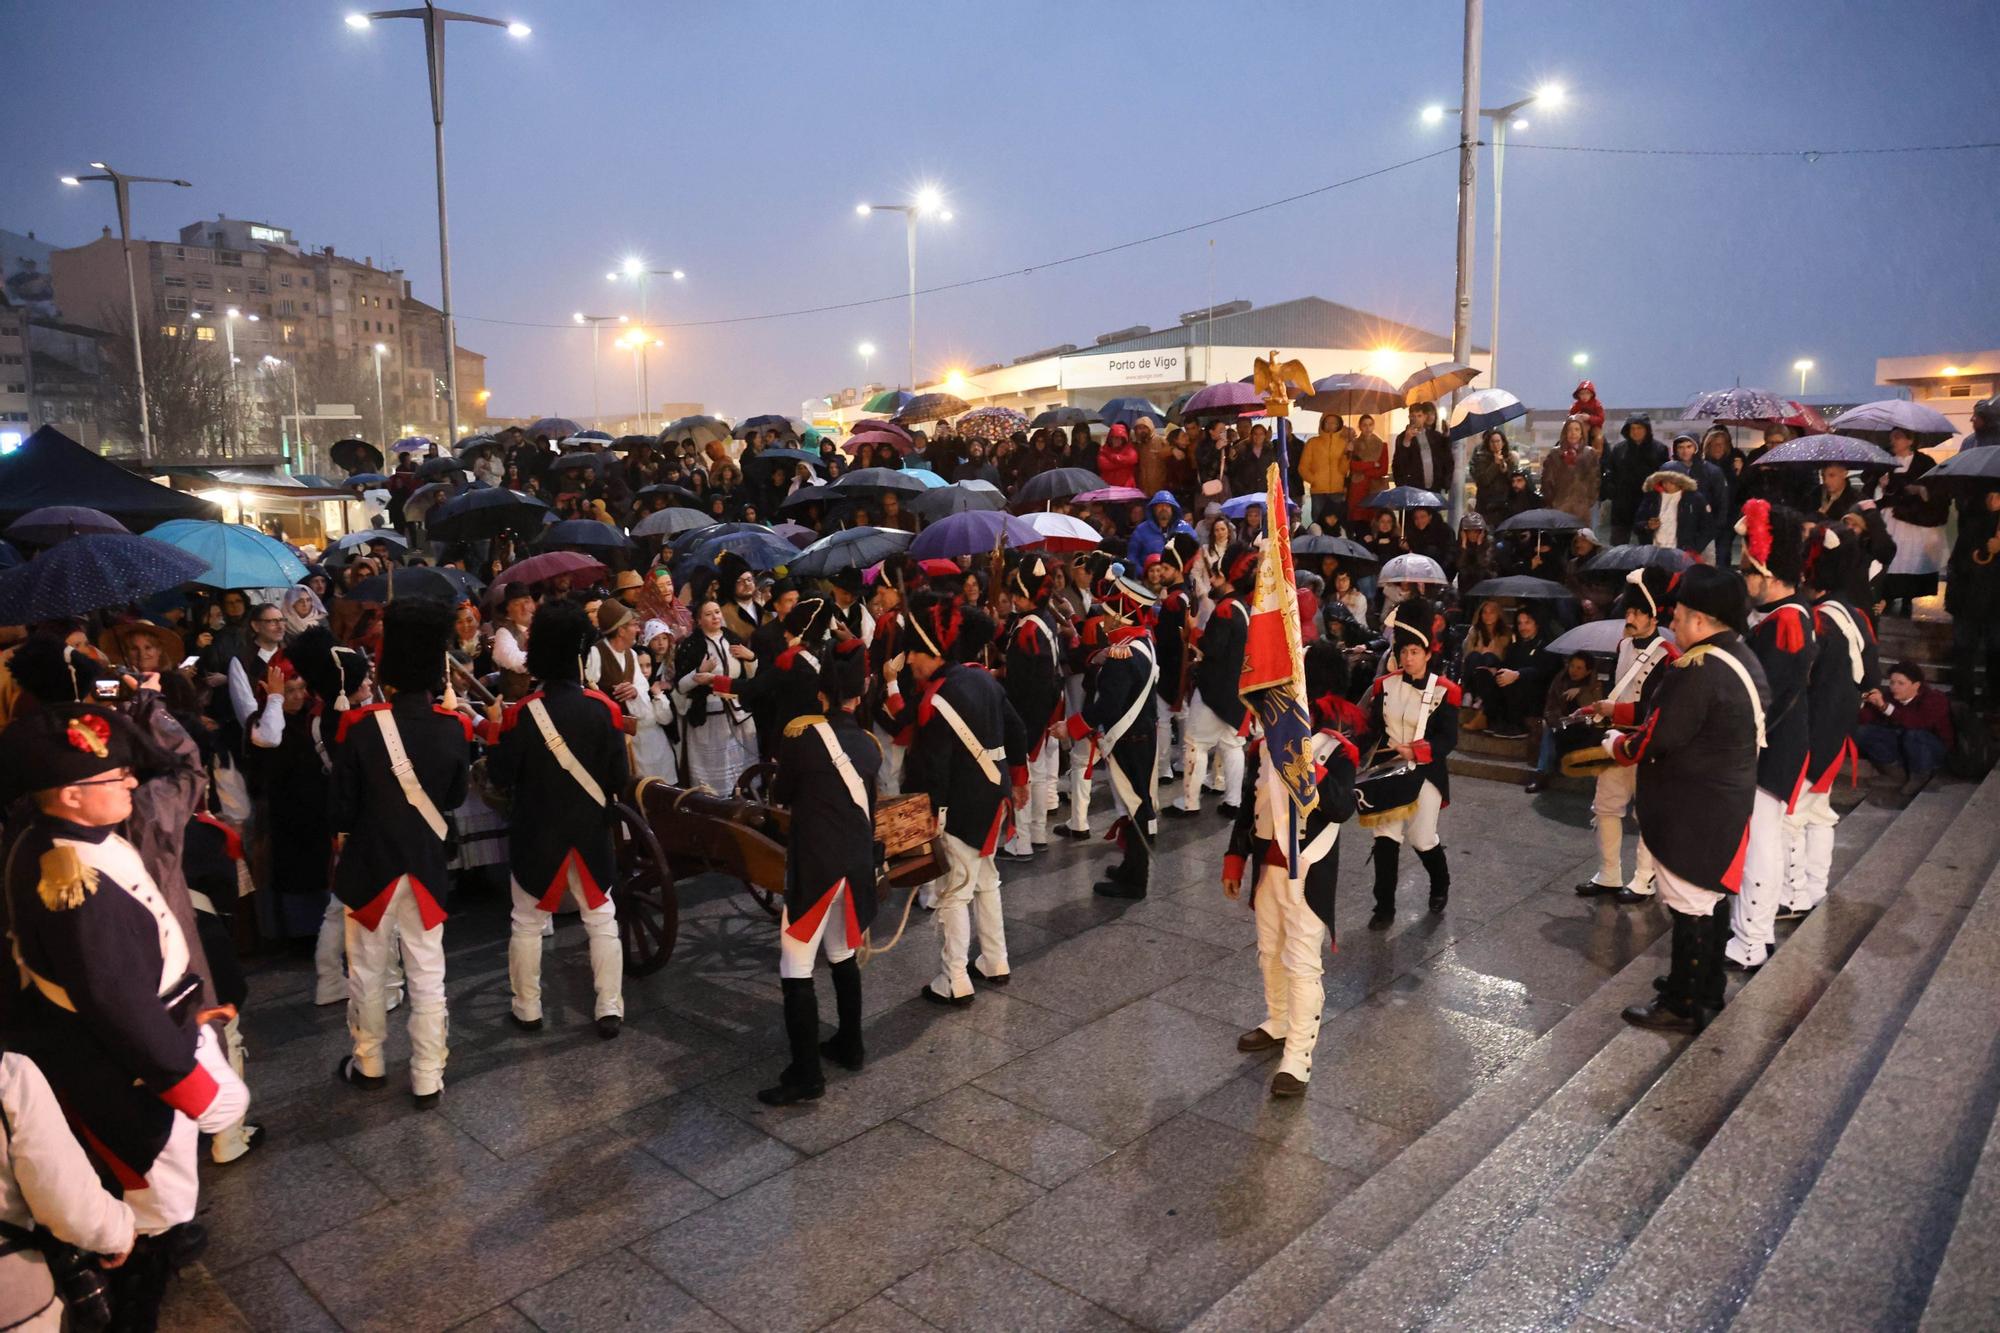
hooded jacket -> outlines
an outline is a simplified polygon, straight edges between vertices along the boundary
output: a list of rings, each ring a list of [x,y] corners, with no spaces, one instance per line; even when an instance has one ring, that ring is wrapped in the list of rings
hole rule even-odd
[[[1106,439],[1098,447],[1097,470],[1108,486],[1135,486],[1139,454],[1123,425],[1113,425]]]
[[[1605,420],[1605,413],[1602,401],[1597,395],[1594,382],[1588,379],[1580,380],[1573,393],[1573,403],[1570,409],[1571,414],[1587,418],[1597,429],[1602,430]],[[1593,395],[1587,403],[1581,396],[1586,389]]]
[[[1305,442],[1298,461],[1299,478],[1317,496],[1341,495],[1347,488],[1349,477],[1348,448],[1351,433],[1344,427],[1338,431],[1329,430],[1323,421],[1320,431]]]
[[[1710,512],[1696,480],[1682,463],[1669,462],[1647,477],[1642,495],[1632,517],[1633,540],[1640,544],[1657,544],[1657,531],[1642,531],[1648,522],[1663,515],[1662,489],[1671,487],[1681,493],[1675,508],[1673,546],[1694,555],[1706,546],[1713,536]]]
[[[1181,506],[1173,492],[1163,489],[1156,492],[1149,501],[1146,520],[1134,530],[1129,541],[1126,556],[1127,562],[1134,570],[1143,574],[1147,557],[1163,554],[1166,538],[1176,532],[1195,536],[1193,528],[1183,519]],[[1172,515],[1166,527],[1161,527],[1152,511],[1161,504],[1171,507]]]
[[[1612,525],[1622,528],[1631,526],[1649,477],[1669,461],[1671,455],[1667,445],[1653,436],[1651,419],[1644,414],[1633,414],[1620,428],[1621,441],[1610,448],[1604,461],[1604,498],[1609,501]],[[1635,426],[1646,426],[1646,439],[1635,439]]]

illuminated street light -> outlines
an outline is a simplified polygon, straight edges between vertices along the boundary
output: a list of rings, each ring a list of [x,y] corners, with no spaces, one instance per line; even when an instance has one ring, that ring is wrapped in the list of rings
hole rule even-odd
[[[1815,368],[1815,361],[1801,358],[1793,363],[1792,369],[1798,373],[1800,378],[1800,391],[1802,398],[1806,392],[1807,377]]]
[[[1423,108],[1421,116],[1424,123],[1433,125],[1442,123],[1448,113],[1444,105],[1434,104]]]
[[[606,273],[607,280],[616,281],[622,278],[632,280],[638,285],[640,298],[640,323],[643,327],[648,321],[648,294],[651,276],[664,276],[676,281],[685,281],[686,272],[679,268],[652,268],[643,260],[635,256],[624,260],[620,270]]]
[[[1577,352],[1571,356],[1571,364],[1575,367],[1580,369],[1587,366],[1590,359],[1588,354],[1584,352]]]
[[[943,195],[937,186],[925,185],[918,190],[913,201],[905,204],[858,204],[856,210],[858,215],[867,216],[876,211],[901,213],[906,220],[906,244],[908,279],[908,364],[909,388],[913,392],[917,389],[916,354],[917,264],[916,255],[917,220],[920,216],[935,217],[937,221],[950,222],[954,214],[943,206]]]

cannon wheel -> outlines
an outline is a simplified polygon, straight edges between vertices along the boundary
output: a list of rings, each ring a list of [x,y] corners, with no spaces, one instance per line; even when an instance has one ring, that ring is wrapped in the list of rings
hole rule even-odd
[[[734,791],[737,798],[768,805],[768,791],[771,779],[775,772],[775,764],[768,762],[759,762],[746,769],[739,775]],[[745,887],[749,895],[766,914],[775,920],[781,916],[782,896],[778,891],[761,887],[745,879]]]
[[[615,834],[619,884],[614,896],[626,973],[641,977],[662,969],[671,958],[678,936],[678,906],[673,879],[664,854],[649,824],[625,802],[615,802],[617,821]]]

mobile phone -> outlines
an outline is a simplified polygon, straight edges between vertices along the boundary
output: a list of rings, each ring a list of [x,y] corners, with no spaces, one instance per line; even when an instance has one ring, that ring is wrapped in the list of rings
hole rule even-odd
[[[98,699],[115,699],[119,694],[121,687],[121,682],[114,678],[109,679],[100,679],[94,682],[94,693]]]
[[[200,658],[198,654],[193,654],[184,658],[180,664],[179,669],[186,670],[193,668],[199,662]]]

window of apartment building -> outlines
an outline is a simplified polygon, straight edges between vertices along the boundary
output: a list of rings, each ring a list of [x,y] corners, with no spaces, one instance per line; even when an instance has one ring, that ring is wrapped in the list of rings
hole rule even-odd
[[[18,354],[0,354],[0,365],[18,366],[24,364],[24,359],[22,355]]]
[[[160,332],[163,336],[172,338],[181,336],[181,330],[180,326],[172,324],[165,324],[160,326]]]
[[[193,277],[193,285],[197,288],[210,290],[213,286],[213,275],[206,273],[195,273]]]
[[[276,303],[277,313],[282,316],[289,316],[295,314],[294,301],[287,299],[281,299]]]
[[[265,293],[269,291],[269,284],[266,278],[253,276],[248,279],[248,290],[254,293]]]
[[[163,308],[170,312],[185,312],[188,308],[188,301],[186,297],[170,295],[163,297]]]
[[[289,273],[281,273],[279,276],[279,283],[281,287],[291,287],[293,284],[293,275]]]
[[[242,267],[243,257],[239,252],[219,249],[216,253],[215,263],[225,266]]]
[[[195,327],[195,336],[198,341],[209,342],[215,341],[216,331],[214,327],[209,325],[201,325]]]
[[[26,391],[25,383],[8,382],[0,386],[0,390],[12,394],[24,394]]]
[[[296,341],[297,328],[295,324],[287,322],[281,325],[281,341],[289,344]]]
[[[213,313],[215,307],[213,301],[196,298],[192,304],[195,311],[205,314]]]
[[[392,335],[397,331],[393,320],[388,322],[388,333]]]
[[[185,248],[180,246],[170,247],[172,256],[177,259],[185,259],[187,256]]]
[[[170,288],[183,288],[187,286],[187,279],[184,275],[168,274],[163,276],[162,282],[164,286]]]
[[[388,301],[388,308],[392,310],[395,309],[395,298],[391,297]]]

